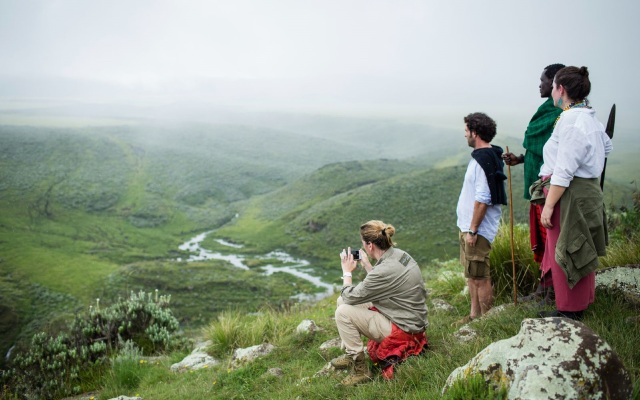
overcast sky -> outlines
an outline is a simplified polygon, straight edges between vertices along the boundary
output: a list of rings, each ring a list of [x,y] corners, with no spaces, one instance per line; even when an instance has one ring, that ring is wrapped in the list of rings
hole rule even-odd
[[[541,101],[538,88],[540,74],[545,66],[554,62],[589,67],[592,81],[591,101],[604,121],[612,103],[618,104],[618,126],[635,127],[638,121],[634,114],[640,109],[640,82],[637,71],[640,54],[640,1],[565,1],[297,0],[175,0],[1,0],[0,5],[0,97],[69,97],[126,101],[137,99],[196,100],[235,106],[257,105],[313,107],[346,111],[373,110],[429,116],[461,115],[473,111],[485,111],[499,120],[514,116],[513,129],[524,126]]]

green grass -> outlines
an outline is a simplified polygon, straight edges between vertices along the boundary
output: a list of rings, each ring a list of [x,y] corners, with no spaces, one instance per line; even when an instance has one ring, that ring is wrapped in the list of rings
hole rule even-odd
[[[229,311],[241,309],[246,312],[255,311],[264,306],[269,306],[277,308],[286,307],[293,301],[289,298],[298,293],[315,293],[319,289],[308,282],[285,273],[275,273],[269,276],[263,276],[259,270],[241,270],[216,259],[200,262],[150,261],[137,263],[126,266],[103,282],[102,298],[126,297],[130,291],[149,290],[157,289],[172,296],[172,309],[184,328],[191,329],[208,324],[216,315]]]
[[[385,381],[378,378],[372,383],[354,388],[347,388],[336,385],[343,377],[339,374],[321,377],[313,377],[331,358],[341,354],[336,348],[323,353],[318,348],[321,343],[338,336],[332,316],[335,309],[335,296],[313,305],[304,305],[282,312],[264,310],[264,314],[250,315],[239,312],[223,316],[202,331],[203,337],[215,341],[212,353],[223,356],[220,366],[178,374],[168,373],[170,364],[180,358],[174,355],[158,364],[131,364],[129,373],[140,383],[133,389],[108,383],[98,398],[105,399],[124,394],[156,399],[209,398],[295,399],[299,398],[328,399],[352,398],[359,399],[400,397],[407,399],[440,398],[442,389],[449,374],[494,341],[509,338],[517,333],[524,318],[535,317],[536,310],[525,306],[514,307],[499,315],[478,321],[473,325],[479,332],[478,339],[468,343],[459,343],[452,336],[454,329],[450,325],[458,315],[434,312],[429,315],[430,324],[428,331],[430,349],[424,356],[412,358],[396,368],[394,381]],[[596,304],[589,309],[584,322],[610,344],[621,358],[638,386],[640,356],[635,352],[631,334],[637,329],[628,325],[624,320],[636,313],[615,294],[598,291]],[[266,341],[276,345],[276,350],[268,356],[237,369],[231,369],[227,359],[232,348],[257,344]],[[503,398],[488,393],[488,387],[472,380],[453,391],[446,398]],[[469,306],[459,293],[457,287],[452,287],[453,291],[440,288],[436,293],[449,301],[462,312]],[[313,335],[295,334],[295,327],[304,319],[313,319],[323,330]],[[266,373],[271,368],[280,368],[284,374],[281,378]]]
[[[358,399],[403,397],[407,399],[440,398],[442,389],[449,374],[491,343],[511,337],[519,331],[523,319],[537,317],[537,309],[525,304],[509,307],[505,312],[474,322],[479,334],[476,340],[460,344],[452,335],[455,330],[450,324],[467,313],[469,308],[468,298],[461,294],[465,284],[457,260],[443,262],[435,261],[423,265],[423,274],[431,293],[430,297],[444,299],[454,306],[458,312],[430,311],[428,331],[430,349],[425,355],[411,359],[397,367],[394,381],[385,381],[378,378],[372,383],[354,388],[336,386],[341,378],[340,374],[321,377],[313,377],[329,360],[342,353],[336,348],[323,352],[318,349],[322,342],[339,336],[332,317],[335,307],[335,296],[313,304],[301,304],[285,310],[264,309],[262,313],[250,315],[240,311],[225,313],[201,332],[203,338],[212,340],[211,353],[222,359],[221,366],[174,376],[164,375],[168,365],[153,366],[156,371],[153,376],[163,376],[161,385],[157,380],[143,380],[133,392],[156,399],[175,399],[184,396],[192,398],[245,398],[268,399],[272,398],[293,399],[301,398],[326,399],[351,398]],[[640,389],[640,355],[637,351],[637,323],[627,322],[637,314],[637,307],[629,303],[618,293],[598,289],[596,301],[586,313],[584,323],[608,343],[621,358],[635,385],[636,395]],[[228,360],[233,349],[258,344],[264,342],[273,343],[277,348],[271,355],[238,369],[230,369]],[[504,392],[494,392],[475,378],[446,392],[448,399],[503,398]],[[295,334],[295,328],[303,319],[312,319],[322,330],[313,335]],[[516,228],[515,241],[521,244],[529,236],[525,229]],[[496,304],[511,303],[510,291],[502,290]],[[281,368],[285,375],[277,378],[267,373],[268,368]],[[509,275],[509,266],[493,270],[495,275]],[[495,247],[499,248],[510,241],[502,234],[498,239]],[[510,279],[495,279],[496,282],[508,282]],[[500,265],[511,264],[503,261]]]
[[[173,308],[188,334],[200,335],[199,325],[216,332],[217,317],[238,315],[244,344],[261,338],[281,344],[274,358],[289,373],[282,379],[262,375],[273,357],[242,371],[191,372],[185,380],[164,371],[165,366],[143,366],[135,390],[146,390],[157,398],[174,398],[172,393],[185,393],[185,397],[261,397],[265,387],[284,398],[350,396],[366,398],[382,387],[385,394],[404,390],[409,398],[437,394],[454,364],[460,365],[489,341],[453,349],[448,324],[468,312],[468,300],[459,293],[465,281],[454,275],[444,281],[433,279],[441,270],[459,270],[454,260],[458,254],[455,206],[464,171],[464,149],[435,134],[433,143],[423,137],[419,127],[403,127],[401,136],[417,143],[410,155],[415,155],[421,142],[426,150],[437,141],[439,151],[425,150],[424,156],[401,160],[360,158],[387,155],[377,141],[361,141],[375,132],[388,139],[387,128],[361,129],[357,125],[322,135],[322,127],[306,127],[317,132],[304,137],[285,132],[250,127],[191,125],[179,126],[109,126],[75,129],[42,127],[0,126],[3,147],[0,152],[0,350],[3,354],[17,340],[26,340],[37,330],[57,331],[75,312],[82,312],[97,299],[115,299],[132,291],[158,289],[173,295]],[[358,225],[369,219],[382,219],[396,226],[398,247],[410,252],[419,262],[435,295],[446,297],[457,308],[456,316],[432,314],[430,331],[431,357],[412,360],[399,370],[397,382],[377,382],[361,391],[333,388],[336,379],[321,378],[297,386],[336,353],[320,354],[315,346],[334,335],[332,299],[301,309],[292,308],[292,293],[312,293],[318,289],[287,274],[261,275],[259,267],[267,263],[260,256],[277,248],[309,261],[315,274],[336,285],[337,255],[342,248],[359,244]],[[217,261],[186,264],[171,261],[182,255],[177,246],[196,234],[214,229],[216,233],[204,241],[204,247],[228,252],[213,240],[220,237],[244,245],[240,252],[246,256],[250,271],[240,271]],[[518,292],[528,292],[537,272],[527,248],[526,226],[516,225],[516,253]],[[512,300],[510,248],[503,239],[493,246],[501,302]],[[603,265],[639,262],[637,241],[614,239]],[[613,161],[604,192],[608,205],[628,205],[630,186],[616,184],[616,165]],[[518,308],[511,317],[487,329],[488,341],[517,331],[520,319],[533,313]],[[512,170],[515,222],[527,222],[528,206],[521,197],[521,171]],[[312,315],[326,329],[312,337],[299,337],[290,333],[300,321]],[[225,330],[216,333],[223,344],[217,352],[227,354],[233,341],[224,342]],[[243,312],[256,311],[264,307],[264,317],[245,320]],[[630,334],[622,326],[607,330],[610,336]],[[102,393],[117,392],[120,379],[114,376],[112,387]],[[637,359],[624,354],[633,367],[637,378]],[[136,371],[132,364],[123,371]],[[101,376],[86,381],[101,382]],[[404,154],[401,149],[388,154]]]
[[[497,271],[494,277],[494,286],[502,290],[496,296],[504,296],[513,298],[514,290],[514,270],[515,272],[515,279],[516,293],[531,293],[537,286],[540,275],[539,264],[534,261],[531,249],[529,235],[529,229],[528,225],[522,224],[517,224],[513,226],[513,254],[512,256],[511,235],[511,226],[503,222],[500,226],[497,237],[492,246],[490,257],[492,270]]]

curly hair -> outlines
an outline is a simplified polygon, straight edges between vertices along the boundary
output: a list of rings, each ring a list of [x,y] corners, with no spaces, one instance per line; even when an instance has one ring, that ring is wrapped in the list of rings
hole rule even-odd
[[[562,69],[566,67],[565,66],[564,64],[556,63],[557,64],[552,64],[545,67],[544,72],[545,76],[550,79],[553,80],[557,72]]]
[[[589,95],[591,87],[588,68],[584,66],[579,68],[574,66],[570,66],[562,69],[556,73],[554,80],[557,86],[562,85],[564,88],[569,98],[575,101],[582,101]]]
[[[372,243],[382,250],[386,250],[396,245],[391,238],[395,233],[395,229],[393,226],[378,220],[371,220],[361,225],[360,229],[360,233],[363,240],[368,243]]]
[[[477,113],[472,113],[463,118],[466,125],[470,132],[474,132],[484,141],[488,143],[492,141],[496,134],[496,130],[497,126],[494,120],[487,115],[480,112],[475,112]]]

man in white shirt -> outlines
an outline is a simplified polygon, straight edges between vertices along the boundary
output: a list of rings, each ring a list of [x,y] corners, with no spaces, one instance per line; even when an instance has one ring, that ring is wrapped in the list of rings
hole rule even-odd
[[[503,171],[502,148],[490,144],[496,133],[496,123],[484,113],[472,113],[465,117],[465,136],[469,146],[474,149],[465,176],[457,207],[457,225],[460,230],[460,259],[468,285],[471,301],[471,310],[469,315],[454,323],[458,325],[466,323],[486,313],[493,306],[493,292],[490,274],[490,265],[489,256],[492,243],[498,231],[501,214],[501,204],[507,204],[504,183],[506,177]]]

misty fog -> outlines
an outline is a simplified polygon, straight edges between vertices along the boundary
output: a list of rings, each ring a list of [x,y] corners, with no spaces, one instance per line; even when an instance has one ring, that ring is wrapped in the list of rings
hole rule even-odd
[[[613,3],[596,2],[569,4],[546,1],[532,3],[455,1],[447,3],[415,0],[399,3],[387,0],[309,1],[280,0],[267,3],[249,0],[231,2],[190,0],[185,2],[121,1],[38,0],[0,3],[0,49],[4,58],[0,66],[0,124],[75,124],[85,125],[123,122],[135,118],[235,122],[240,115],[273,113],[272,117],[295,114],[391,119],[459,130],[462,116],[474,111],[484,111],[496,119],[500,134],[520,137],[537,106],[542,102],[538,90],[540,72],[545,66],[555,62],[589,66],[593,85],[590,100],[604,121],[612,104],[618,104],[617,137],[630,136],[637,123],[634,115],[640,83],[632,72],[639,54],[635,38],[640,37],[640,28],[634,19],[640,8],[637,2],[626,0]]]

